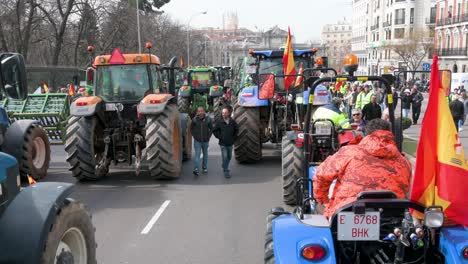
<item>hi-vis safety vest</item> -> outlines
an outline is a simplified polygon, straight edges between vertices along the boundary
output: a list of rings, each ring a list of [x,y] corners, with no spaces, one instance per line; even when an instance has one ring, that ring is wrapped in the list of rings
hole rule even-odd
[[[328,104],[320,107],[316,110],[313,116],[313,120],[324,119],[328,119],[332,121],[337,128],[350,128],[350,125],[346,117],[337,107],[332,104]]]
[[[365,95],[364,91],[363,91],[359,93],[357,97],[356,102],[355,108],[358,109],[363,109],[365,105],[371,102],[371,97],[375,94],[370,91],[366,94]]]

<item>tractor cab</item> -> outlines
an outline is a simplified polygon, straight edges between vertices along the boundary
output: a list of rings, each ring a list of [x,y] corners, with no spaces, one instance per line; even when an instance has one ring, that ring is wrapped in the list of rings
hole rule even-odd
[[[191,87],[195,93],[199,93],[203,94],[209,92],[211,87],[215,86],[219,86],[219,79],[217,74],[217,70],[214,68],[195,68],[189,70],[188,75],[188,86],[192,86]]]
[[[146,54],[123,54],[117,49],[110,55],[105,55],[96,57],[95,62],[95,80],[94,95],[101,97],[105,102],[138,102],[146,95],[152,93],[158,94],[166,92],[162,84],[162,80],[159,67],[160,62],[159,58],[154,55]]]

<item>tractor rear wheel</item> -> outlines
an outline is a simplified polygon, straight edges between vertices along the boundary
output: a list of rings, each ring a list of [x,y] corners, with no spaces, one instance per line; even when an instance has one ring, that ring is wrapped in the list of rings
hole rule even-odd
[[[283,197],[283,201],[287,204],[292,206],[296,205],[297,198],[296,187],[295,189],[297,180],[303,175],[303,168],[301,164],[303,160],[303,153],[300,148],[295,145],[295,142],[283,137],[282,142],[282,177]]]
[[[214,121],[216,122],[222,119],[222,109],[224,108],[223,99],[222,97],[217,97],[213,98],[213,107]]]
[[[147,159],[149,166],[150,175],[155,179],[174,179],[180,176],[182,165],[182,154],[183,150],[182,147],[183,143],[182,136],[183,131],[181,131],[180,122],[180,114],[175,105],[169,103],[160,115],[151,115],[147,116],[146,131],[146,139]]]
[[[51,156],[50,143],[47,135],[44,129],[40,126],[36,124],[32,124],[28,129],[25,135],[25,139],[23,145],[23,153],[22,158],[19,162],[20,174],[22,178],[27,178],[28,175],[32,177],[35,181],[43,178],[47,175],[47,171],[49,167],[50,157]]]
[[[239,128],[237,140],[234,145],[235,157],[238,162],[243,163],[253,163],[260,160],[262,156],[262,146],[260,133],[261,133],[260,113],[258,108],[248,108],[239,106],[234,109],[234,119],[238,125]]]
[[[58,210],[51,228],[47,237],[41,263],[45,264],[52,263],[65,263],[88,264],[97,264],[96,255],[95,229],[92,223],[91,217],[85,208],[83,204],[67,199],[63,207]]]
[[[104,176],[108,173],[108,163],[102,169],[97,169],[101,162],[104,162],[104,143],[101,137],[103,134],[103,129],[96,116],[88,117],[79,117],[73,116],[69,119],[66,131],[65,150],[68,154],[67,161],[69,163],[72,176],[81,181],[84,180],[96,180]]]
[[[185,113],[190,114],[190,97],[184,97],[178,96],[177,103],[177,107],[180,113]]]

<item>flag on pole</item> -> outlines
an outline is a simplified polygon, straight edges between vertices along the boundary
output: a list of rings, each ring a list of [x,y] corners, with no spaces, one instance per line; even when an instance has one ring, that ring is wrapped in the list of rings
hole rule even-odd
[[[338,91],[342,86],[344,83],[345,82],[339,81],[341,82],[337,82],[334,89],[334,92]]]
[[[69,83],[68,95],[70,96],[74,96],[76,92],[73,83],[71,83],[70,85]]]
[[[288,26],[288,35],[285,50],[284,48],[283,61],[283,74],[285,75],[284,80],[284,86],[287,91],[291,85],[295,80],[295,76],[286,76],[289,75],[295,75],[296,73],[295,65],[294,60],[294,56],[292,48],[292,39],[290,31],[290,29]]]
[[[48,93],[49,91],[48,85],[47,85],[45,81],[42,82],[42,87],[44,91],[44,93]]]
[[[301,63],[300,66],[299,70],[298,75],[296,78],[294,87],[297,87],[301,85],[303,80],[303,76],[304,68],[303,63]]]
[[[434,55],[431,72],[429,101],[425,115],[422,123],[420,139],[417,150],[415,171],[412,184],[410,199],[420,203],[425,206],[437,205],[442,207],[446,218],[456,223],[464,225],[468,225],[468,196],[466,193],[466,186],[468,186],[468,166],[465,156],[464,150],[460,142],[459,134],[457,133],[454,121],[447,103],[438,68],[438,56]]]

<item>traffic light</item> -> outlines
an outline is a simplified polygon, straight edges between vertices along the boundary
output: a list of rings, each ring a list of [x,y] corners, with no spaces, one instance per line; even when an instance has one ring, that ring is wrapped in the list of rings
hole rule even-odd
[[[153,3],[154,6],[158,9],[159,9],[166,4],[170,2],[170,0],[154,0]]]

